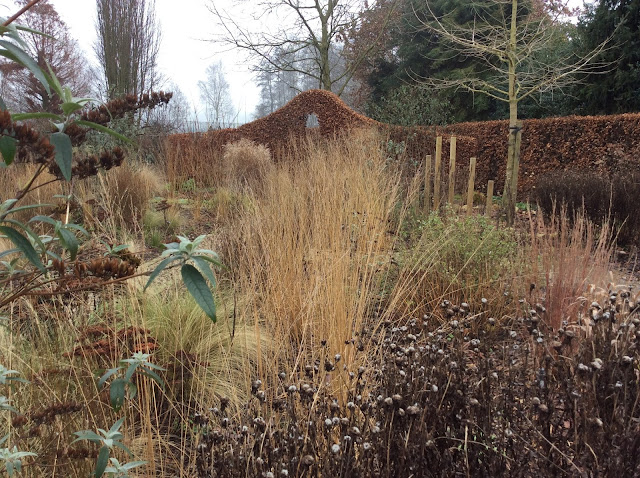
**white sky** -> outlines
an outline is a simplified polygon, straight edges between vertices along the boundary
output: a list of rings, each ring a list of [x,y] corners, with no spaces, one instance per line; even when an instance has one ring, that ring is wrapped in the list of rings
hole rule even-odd
[[[178,85],[194,106],[199,108],[199,94],[197,82],[206,78],[205,69],[210,63],[220,60],[224,63],[226,76],[231,88],[231,95],[239,115],[239,122],[250,121],[259,99],[259,90],[244,56],[237,52],[225,51],[225,47],[205,40],[213,38],[218,32],[216,19],[206,6],[210,0],[156,0],[156,16],[160,23],[162,31],[162,41],[159,59],[159,67],[168,80]],[[95,61],[93,47],[96,37],[96,0],[50,0],[63,20],[69,27],[72,35],[79,43],[91,61]],[[0,16],[8,16],[16,11],[11,0],[1,0],[0,5]],[[217,7],[222,10],[228,9],[233,0],[215,0]],[[581,6],[582,0],[572,0],[568,3],[574,6]],[[245,2],[242,14],[246,14],[252,2]]]
[[[234,103],[239,113],[238,121],[243,122],[251,119],[259,98],[259,91],[247,64],[240,62],[244,59],[236,53],[225,51],[224,47],[203,40],[212,38],[216,32],[216,20],[207,8],[208,0],[156,0],[156,16],[160,23],[162,31],[162,39],[159,61],[160,70],[168,79],[178,85],[193,104],[197,106],[199,101],[198,81],[206,78],[205,69],[212,62],[222,60]],[[89,60],[94,61],[93,45],[96,39],[96,0],[49,0],[60,16],[70,29],[71,34],[79,43]],[[0,16],[8,16],[16,11],[11,1],[0,1]],[[223,6],[230,0],[216,0],[216,5]]]

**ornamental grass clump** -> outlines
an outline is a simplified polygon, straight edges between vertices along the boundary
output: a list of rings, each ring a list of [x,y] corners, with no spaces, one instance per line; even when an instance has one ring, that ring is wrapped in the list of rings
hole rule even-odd
[[[252,207],[243,211],[222,249],[223,254],[233,266],[233,281],[247,299],[246,312],[253,322],[264,323],[278,342],[276,362],[293,363],[313,357],[320,349],[320,339],[326,340],[333,351],[342,354],[348,364],[352,359],[352,349],[346,345],[363,326],[376,307],[384,270],[390,262],[393,238],[389,231],[391,213],[398,198],[398,177],[386,168],[377,137],[371,131],[362,133],[330,142],[312,140],[291,152],[288,160],[277,164],[265,177],[261,194],[251,198]]]

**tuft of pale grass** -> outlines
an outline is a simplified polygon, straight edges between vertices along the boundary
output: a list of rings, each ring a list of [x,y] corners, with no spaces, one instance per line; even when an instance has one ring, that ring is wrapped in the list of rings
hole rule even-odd
[[[125,162],[120,166],[104,172],[100,172],[98,176],[81,183],[78,188],[78,196],[82,198],[84,205],[84,224],[95,227],[98,231],[108,236],[113,236],[117,230],[133,231],[138,232],[145,212],[149,207],[150,200],[164,188],[164,178],[158,170],[149,165]]]
[[[218,402],[221,396],[229,399],[233,408],[237,409],[248,400],[251,380],[255,375],[259,364],[262,360],[261,354],[266,353],[271,349],[269,335],[259,327],[255,327],[244,321],[233,321],[233,307],[228,299],[219,297],[217,301],[218,319],[216,323],[212,322],[184,289],[183,285],[178,281],[174,281],[169,287],[164,286],[152,292],[147,291],[136,314],[157,340],[158,348],[157,356],[161,363],[170,363],[181,362],[188,368],[186,356],[190,356],[198,362],[192,370],[192,380],[189,385],[188,396],[197,397],[199,406],[206,410]],[[134,310],[138,307],[138,299],[134,298],[131,304]]]
[[[166,387],[161,394],[155,394],[149,404],[151,414],[149,430],[151,435],[141,434],[134,444],[147,459],[153,456],[162,463],[159,468],[166,477],[169,471],[175,476],[192,476],[189,468],[195,458],[190,452],[196,430],[191,426],[187,426],[196,415],[210,414],[211,407],[220,407],[222,397],[228,400],[226,415],[232,417],[240,413],[251,400],[251,382],[269,367],[267,358],[272,355],[273,345],[268,332],[258,324],[251,324],[236,318],[234,298],[219,294],[217,299],[218,319],[216,323],[212,322],[184,289],[174,272],[141,296],[136,284],[130,284],[126,313],[132,315],[155,338],[158,347],[154,354],[154,360],[166,367]]]
[[[233,271],[238,288],[248,295],[250,308],[247,312],[255,322],[263,322],[274,334],[278,343],[276,360],[296,365],[306,363],[322,349],[341,354],[347,364],[352,358],[354,348],[344,344],[356,337],[366,325],[379,298],[381,273],[389,264],[392,239],[386,230],[398,195],[398,176],[386,167],[377,136],[371,132],[359,132],[351,137],[327,143],[303,144],[301,148],[293,151],[291,158],[268,171],[264,178],[262,194],[252,197],[253,207],[243,212],[229,239],[228,250],[223,254]]]
[[[269,149],[265,146],[244,138],[237,142],[226,144],[223,150],[223,161],[225,184],[228,186],[246,186],[255,190],[259,190],[263,179],[274,166]]]

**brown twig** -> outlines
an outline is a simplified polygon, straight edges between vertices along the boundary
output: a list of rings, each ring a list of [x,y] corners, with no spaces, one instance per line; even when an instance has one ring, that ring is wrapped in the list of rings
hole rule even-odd
[[[31,0],[29,3],[22,8],[15,14],[9,18],[4,22],[2,26],[7,26],[17,19],[18,18],[24,13],[40,1],[41,0]]]

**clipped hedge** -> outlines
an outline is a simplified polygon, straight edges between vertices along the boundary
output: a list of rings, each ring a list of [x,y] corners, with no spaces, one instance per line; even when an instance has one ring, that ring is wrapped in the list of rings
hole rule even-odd
[[[284,157],[291,141],[299,140],[310,134],[331,138],[357,128],[373,127],[379,130],[382,137],[405,145],[403,158],[409,158],[408,167],[414,166],[435,150],[435,137],[439,134],[443,136],[442,174],[445,180],[448,172],[449,139],[452,134],[457,136],[457,166],[456,182],[459,190],[465,186],[469,157],[477,156],[475,189],[485,190],[488,180],[495,180],[495,194],[501,194],[504,184],[507,150],[508,120],[462,123],[441,128],[427,127],[403,127],[380,123],[354,111],[333,93],[323,90],[310,90],[301,93],[283,107],[269,115],[234,129],[227,129],[198,133],[171,135],[168,140],[167,167],[170,180],[176,183],[193,177],[202,185],[215,185],[214,177],[221,168],[224,145],[244,138],[266,146],[276,162]],[[521,160],[519,176],[519,198],[528,198],[534,190],[539,177],[559,171],[589,171],[608,177],[637,168],[640,162],[640,113],[609,116],[573,117],[523,120]],[[319,126],[311,129],[306,126],[307,118],[312,114],[317,115]]]
[[[414,158],[414,163],[422,161],[427,154],[434,154],[436,134],[443,134],[443,172],[448,167],[449,135],[433,128],[421,127],[408,128],[383,124],[362,115],[352,110],[336,94],[323,90],[310,90],[301,93],[283,107],[267,116],[233,129],[226,129],[197,133],[171,135],[168,140],[167,166],[169,179],[175,183],[194,177],[202,185],[211,185],[216,183],[212,176],[221,166],[213,164],[222,160],[224,146],[244,138],[266,146],[276,161],[282,159],[286,154],[287,145],[293,140],[299,140],[309,134],[319,135],[324,138],[332,138],[356,128],[376,127],[383,137],[398,143],[404,142],[404,157]],[[470,157],[476,153],[476,139],[458,136],[457,141],[457,157],[467,164]],[[307,128],[307,117],[312,114],[316,114],[319,124],[318,128]],[[462,172],[466,173],[465,168],[461,168],[460,185],[464,178]]]
[[[523,120],[521,159],[519,177],[519,198],[526,198],[534,191],[539,176],[560,171],[587,171],[611,178],[616,174],[637,169],[640,163],[640,113],[606,116],[584,117],[574,116],[555,118]],[[477,155],[476,188],[485,189],[488,179],[496,180],[496,193],[502,193],[505,175],[507,150],[508,120],[454,124],[445,128],[445,132],[474,137],[477,141]]]

